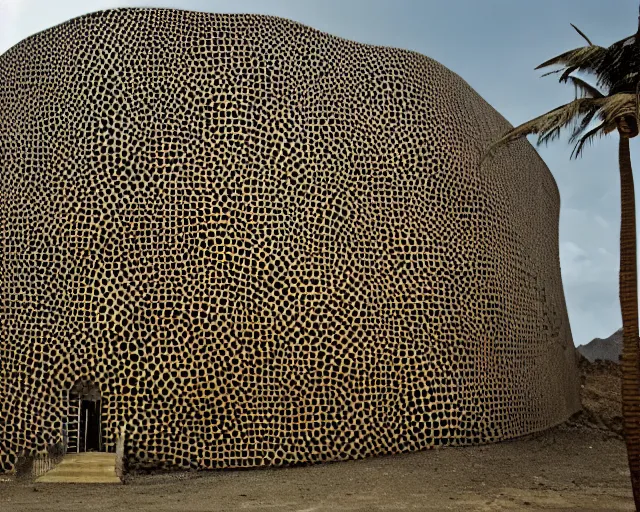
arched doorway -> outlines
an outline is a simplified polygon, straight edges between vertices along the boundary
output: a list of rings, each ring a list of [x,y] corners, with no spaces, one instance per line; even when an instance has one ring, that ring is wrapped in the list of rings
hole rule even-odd
[[[99,387],[88,379],[80,379],[70,388],[68,398],[67,431],[68,441],[67,452],[102,451],[102,430],[101,425],[102,399]]]

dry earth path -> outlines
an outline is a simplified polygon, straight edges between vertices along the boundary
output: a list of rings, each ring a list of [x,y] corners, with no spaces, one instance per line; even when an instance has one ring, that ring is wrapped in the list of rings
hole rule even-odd
[[[569,423],[538,435],[493,445],[462,448],[452,448],[315,466],[264,470],[132,475],[127,485],[45,484],[22,480],[7,481],[0,474],[0,512],[43,511],[59,512],[90,511],[160,512],[169,511],[301,511],[310,512],[333,511],[535,511],[633,511],[633,505],[624,444],[621,438],[620,368],[612,363],[590,363],[580,359],[584,411]]]
[[[535,510],[632,511],[633,507],[623,441],[609,432],[565,425],[539,435],[488,446],[444,449],[315,466],[263,470],[133,475],[127,485],[42,484],[22,481],[0,482],[0,512],[38,511],[181,511],[352,511],[441,510],[472,511]]]

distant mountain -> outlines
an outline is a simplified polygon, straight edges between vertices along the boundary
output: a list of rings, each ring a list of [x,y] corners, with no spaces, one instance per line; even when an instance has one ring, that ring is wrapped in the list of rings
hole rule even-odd
[[[606,339],[595,338],[590,343],[577,347],[577,350],[587,359],[592,362],[598,359],[601,360],[608,360],[619,364],[619,357],[622,351],[622,336],[623,332],[622,327]]]

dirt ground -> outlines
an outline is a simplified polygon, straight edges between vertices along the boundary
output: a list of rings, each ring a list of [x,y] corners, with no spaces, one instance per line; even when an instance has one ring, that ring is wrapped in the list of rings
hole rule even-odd
[[[281,469],[142,475],[132,475],[125,486],[39,484],[0,477],[0,512],[37,511],[209,511],[389,511],[393,510],[456,511],[550,510],[611,511],[633,511],[633,507],[624,444],[620,436],[619,370],[616,365],[580,363],[583,376],[583,400],[586,410],[565,424],[538,435],[493,445],[467,448],[451,448],[331,464]]]

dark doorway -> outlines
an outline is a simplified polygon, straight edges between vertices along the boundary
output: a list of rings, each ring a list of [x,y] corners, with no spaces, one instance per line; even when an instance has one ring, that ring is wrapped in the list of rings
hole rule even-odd
[[[85,400],[81,400],[80,413],[80,438],[81,442],[80,451],[101,451],[100,426],[100,401]]]
[[[81,379],[76,382],[69,391],[66,429],[67,433],[67,451],[72,453],[103,450],[101,421],[102,409],[102,396],[99,388],[95,383],[85,379]]]

